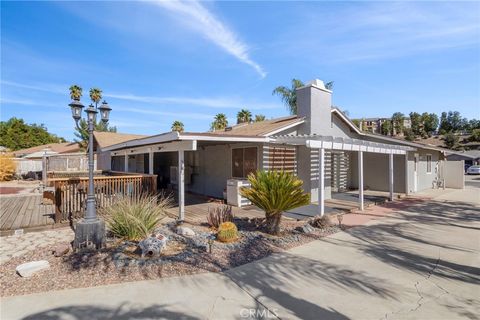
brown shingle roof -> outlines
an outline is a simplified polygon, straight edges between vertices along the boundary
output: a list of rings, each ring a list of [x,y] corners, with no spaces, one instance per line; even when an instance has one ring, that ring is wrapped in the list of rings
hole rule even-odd
[[[54,152],[59,153],[72,153],[80,151],[80,147],[78,143],[74,142],[66,142],[64,143],[54,143],[42,145],[24,149],[18,150],[13,153],[15,157],[23,157],[23,156],[48,149]]]
[[[94,134],[94,138],[98,146],[98,147],[103,148],[113,145],[136,139],[147,137],[148,136],[142,135],[130,134],[126,134],[110,132],[99,132],[95,131]]]
[[[224,130],[217,130],[210,133],[216,135],[251,136],[262,136],[272,132],[296,123],[300,123],[303,119],[296,116],[289,116],[287,117],[277,118],[263,121],[259,122],[247,123],[235,125]]]

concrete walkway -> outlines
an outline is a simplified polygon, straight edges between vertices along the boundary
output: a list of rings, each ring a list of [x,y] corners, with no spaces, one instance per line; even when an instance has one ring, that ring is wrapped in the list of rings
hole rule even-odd
[[[267,319],[480,319],[480,260],[479,256],[480,204],[461,201],[465,192],[475,195],[478,190],[467,189],[456,196],[441,192],[429,196],[449,197],[449,201],[414,199],[408,202],[397,202],[386,207],[382,218],[372,213],[375,218],[365,224],[294,249],[220,274],[207,274],[90,288],[45,293],[1,299],[1,319]],[[467,201],[476,201],[471,197],[467,197]]]

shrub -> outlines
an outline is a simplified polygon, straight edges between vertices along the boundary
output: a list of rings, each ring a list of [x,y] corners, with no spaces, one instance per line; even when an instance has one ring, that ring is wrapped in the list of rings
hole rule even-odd
[[[12,180],[16,172],[16,164],[14,160],[10,157],[4,155],[0,155],[0,181],[7,181]]]
[[[171,197],[143,196],[131,198],[129,197],[123,197],[108,207],[100,209],[100,213],[105,219],[108,228],[115,236],[133,241],[138,241],[151,235],[160,222],[166,215],[166,209],[171,206]]]
[[[332,225],[332,223],[330,217],[326,215],[323,216],[317,215],[310,220],[310,225],[311,225],[316,228],[323,229],[328,227]]]
[[[235,241],[238,237],[238,231],[236,225],[232,222],[224,222],[220,224],[218,228],[217,239],[222,242],[230,242]]]
[[[232,212],[232,207],[227,205],[221,205],[223,206],[219,206],[212,208],[208,207],[207,221],[210,226],[215,228],[218,229],[219,225],[224,222],[232,222],[234,218],[234,216]]]
[[[274,234],[278,234],[280,230],[280,224],[282,215],[284,211],[293,209],[300,206],[306,205],[310,203],[310,194],[304,193],[302,188],[303,182],[302,180],[290,173],[282,171],[258,171],[255,173],[251,173],[248,177],[251,187],[245,187],[241,189],[241,194],[252,202],[256,206],[265,211],[267,232]]]

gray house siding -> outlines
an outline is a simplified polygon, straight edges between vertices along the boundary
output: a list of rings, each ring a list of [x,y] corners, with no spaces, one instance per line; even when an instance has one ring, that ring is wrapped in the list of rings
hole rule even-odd
[[[423,149],[419,149],[416,151],[408,153],[408,193],[412,193],[432,188],[434,182],[437,178],[438,172],[438,168],[443,157],[439,151]],[[416,179],[417,183],[417,187],[415,191],[415,159],[414,161],[415,154],[418,154],[417,177]],[[427,155],[431,155],[431,172],[427,172]]]

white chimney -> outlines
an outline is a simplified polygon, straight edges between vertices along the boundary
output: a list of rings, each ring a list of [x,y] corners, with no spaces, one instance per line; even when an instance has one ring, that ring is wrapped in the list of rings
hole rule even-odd
[[[331,100],[332,91],[325,88],[324,82],[322,80],[314,79],[304,86],[297,89],[297,115],[300,117],[305,117],[305,123],[299,130],[301,134],[307,134],[330,135],[332,131],[331,126],[331,112],[332,98]]]

